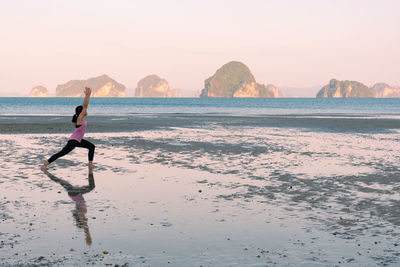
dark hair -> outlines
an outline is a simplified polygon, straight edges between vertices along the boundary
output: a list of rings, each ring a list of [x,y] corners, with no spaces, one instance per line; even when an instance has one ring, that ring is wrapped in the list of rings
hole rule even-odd
[[[75,109],[75,113],[72,118],[72,122],[75,123],[77,122],[77,119],[81,112],[82,112],[83,108],[83,107],[81,104],[79,107],[78,105]]]

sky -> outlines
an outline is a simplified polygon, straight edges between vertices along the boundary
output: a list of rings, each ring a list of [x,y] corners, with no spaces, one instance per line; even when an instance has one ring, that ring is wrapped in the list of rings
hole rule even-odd
[[[86,79],[106,74],[126,86],[131,96],[139,80],[150,74],[156,74],[167,80],[172,88],[197,91],[204,87],[204,81],[224,64],[232,60],[241,61],[249,67],[257,82],[282,87],[299,88],[298,95],[312,93],[309,88],[317,88],[328,83],[331,78],[359,81],[369,86],[377,82],[385,82],[391,85],[400,85],[400,1],[394,0],[246,0],[239,1],[235,0],[148,0],[144,1],[126,0],[34,0],[0,0],[0,95],[27,95],[35,85],[44,85],[53,95],[57,85],[75,79]]]

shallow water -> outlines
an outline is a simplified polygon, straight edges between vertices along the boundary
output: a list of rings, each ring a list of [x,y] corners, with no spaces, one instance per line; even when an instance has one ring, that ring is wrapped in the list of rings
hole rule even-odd
[[[203,125],[181,124],[165,120],[167,127],[153,128],[127,133],[88,133],[86,138],[96,144],[96,161],[98,166],[94,172],[95,189],[83,195],[88,212],[82,211],[60,183],[61,179],[75,186],[89,185],[85,149],[77,149],[51,166],[47,175],[38,169],[39,163],[63,146],[68,136],[64,134],[0,134],[0,152],[4,160],[0,164],[0,183],[4,192],[0,202],[1,233],[0,260],[9,265],[85,265],[122,264],[150,266],[241,266],[288,265],[320,266],[345,265],[398,265],[400,261],[400,222],[399,147],[400,133],[388,127],[367,131],[349,131],[339,124],[334,131],[325,128],[317,131],[309,127],[299,128],[266,126],[261,123],[252,124],[247,121],[202,119]]]

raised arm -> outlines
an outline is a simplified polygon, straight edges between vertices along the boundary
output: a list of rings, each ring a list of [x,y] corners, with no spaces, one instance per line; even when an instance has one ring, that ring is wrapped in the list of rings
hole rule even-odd
[[[89,87],[85,87],[85,98],[82,105],[83,107],[83,109],[79,116],[78,115],[77,121],[77,125],[81,125],[82,124],[87,113],[87,110],[91,93],[91,89]]]
[[[83,104],[83,108],[86,109],[88,108],[89,101],[91,93],[91,89],[89,87],[85,87],[85,98]]]

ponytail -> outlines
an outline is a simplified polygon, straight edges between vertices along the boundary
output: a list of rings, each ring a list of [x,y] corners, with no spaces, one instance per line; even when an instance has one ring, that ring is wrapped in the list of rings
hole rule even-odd
[[[82,112],[83,108],[83,106],[77,106],[75,109],[75,113],[72,118],[72,122],[75,123],[77,122],[77,119],[81,112]]]
[[[72,118],[72,122],[75,123],[77,122],[77,117],[78,117],[75,113]]]

